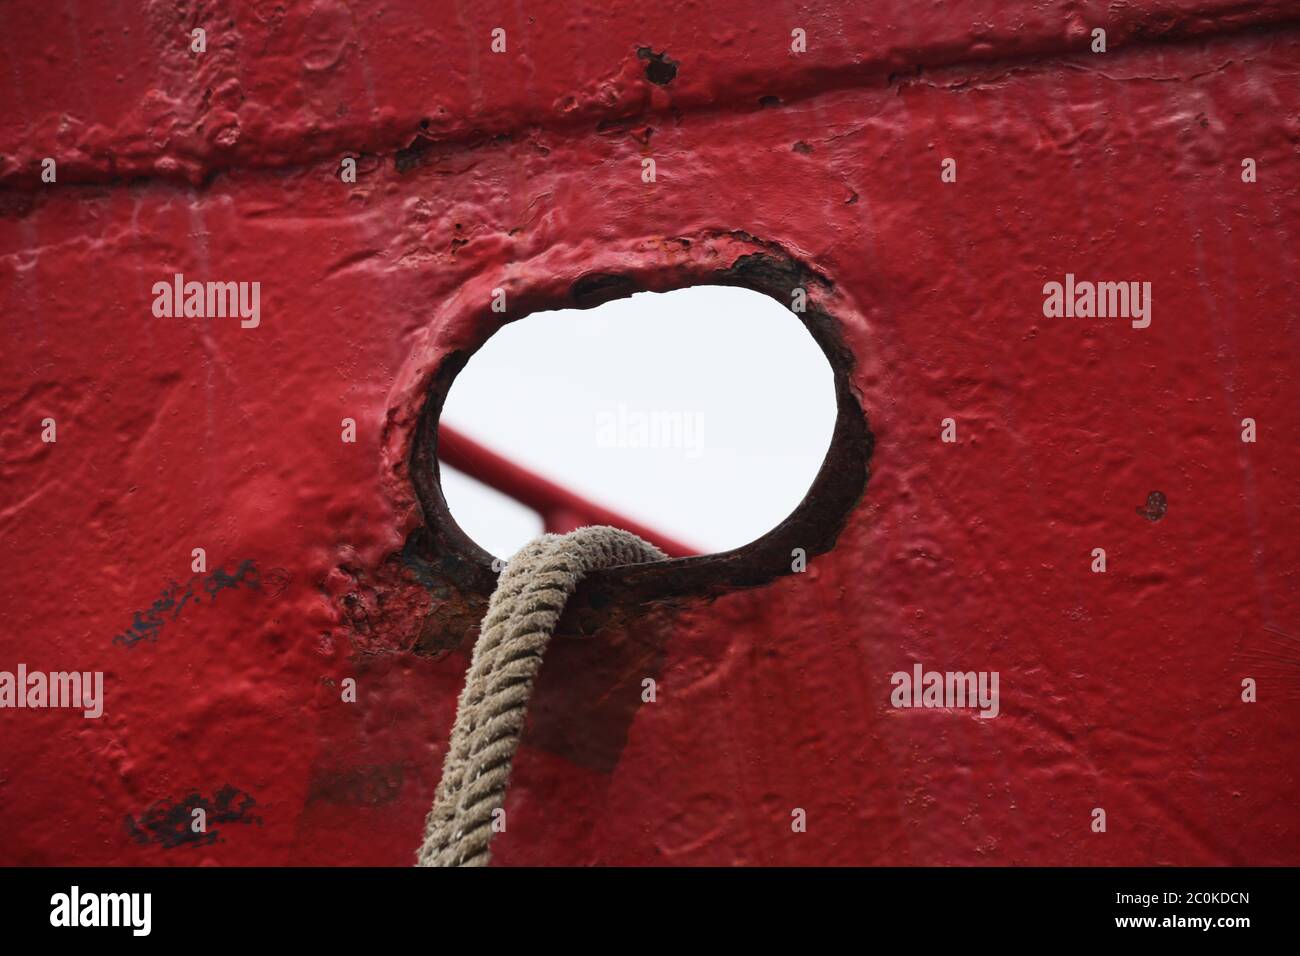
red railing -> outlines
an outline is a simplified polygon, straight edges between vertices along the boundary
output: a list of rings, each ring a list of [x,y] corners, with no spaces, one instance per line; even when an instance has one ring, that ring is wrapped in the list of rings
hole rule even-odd
[[[438,454],[440,461],[511,497],[539,513],[548,532],[564,533],[586,525],[610,525],[627,530],[656,545],[674,558],[698,554],[699,550],[593,503],[505,458],[445,424],[439,427]]]

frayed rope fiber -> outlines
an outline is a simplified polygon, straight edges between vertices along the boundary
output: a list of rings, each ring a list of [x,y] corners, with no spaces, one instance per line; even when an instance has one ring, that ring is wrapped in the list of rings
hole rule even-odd
[[[662,551],[633,534],[609,526],[591,526],[563,535],[543,534],[526,545],[507,565],[489,602],[459,701],[442,775],[417,857],[417,866],[486,866],[490,860],[493,812],[503,804],[531,693],[544,653],[568,599],[586,574],[598,569],[667,559]]]

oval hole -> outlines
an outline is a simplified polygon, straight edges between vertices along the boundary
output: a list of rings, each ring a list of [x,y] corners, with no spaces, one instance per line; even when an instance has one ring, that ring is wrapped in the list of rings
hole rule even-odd
[[[615,523],[644,534],[675,556],[731,550],[755,540],[784,520],[802,501],[827,454],[837,418],[834,376],[826,357],[798,317],[767,295],[739,287],[697,286],[666,293],[640,293],[591,308],[535,313],[501,328],[473,356],[451,384],[439,421],[441,486],[451,514],[464,532],[490,553],[506,559],[540,530],[565,531],[582,524]],[[624,520],[592,521],[592,507]]]

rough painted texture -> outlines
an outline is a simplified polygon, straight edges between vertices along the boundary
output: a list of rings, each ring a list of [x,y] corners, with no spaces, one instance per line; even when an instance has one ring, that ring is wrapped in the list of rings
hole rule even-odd
[[[638,287],[669,288],[773,246],[830,281],[814,294],[854,354],[852,383],[876,438],[870,483],[831,550],[763,587],[635,607],[601,607],[598,581],[547,658],[496,848],[497,863],[1226,863],[1300,863],[1297,799],[1300,502],[1297,498],[1300,40],[1291,4],[951,2],[844,12],[839,4],[746,10],[741,4],[501,8],[510,52],[487,51],[497,6],[403,3],[78,5],[77,15],[34,1],[5,5],[0,40],[0,343],[1,668],[105,670],[107,705],[98,722],[61,710],[0,712],[0,863],[410,864],[433,793],[480,603],[450,553],[425,555],[408,453],[427,385],[442,361],[490,332],[489,290],[506,288],[514,311],[568,301],[573,284],[593,272],[634,275]],[[1002,716],[890,709],[889,674],[912,665],[1001,672]],[[1042,284],[1064,276],[1153,282],[1153,324],[1042,317]],[[153,317],[151,286],[178,271],[193,279],[262,281],[262,323]],[[176,824],[189,805],[208,806],[211,840],[187,840]],[[642,46],[678,63],[667,86],[647,81]],[[184,40],[194,23],[210,30],[207,58],[191,61]],[[1111,27],[1112,53],[1085,52],[1091,25]],[[345,151],[363,153],[357,185],[336,178]],[[60,159],[58,184],[42,186],[33,174],[46,154]],[[659,675],[659,701],[640,704],[640,677]],[[793,26],[809,30],[809,54],[787,52]],[[1258,704],[1239,702],[1244,676],[1260,680]],[[938,441],[942,418],[958,420],[959,444]],[[1107,549],[1109,573],[1089,573],[1092,548]],[[939,161],[958,158],[958,182],[940,183]],[[1259,422],[1258,444],[1239,441],[1241,418]],[[1242,157],[1258,160],[1259,182],[1240,181]],[[340,702],[343,678],[358,679],[359,702]],[[358,443],[339,441],[343,417],[357,419]],[[40,443],[44,417],[58,420],[58,443]],[[807,810],[807,833],[790,832],[793,807]],[[193,547],[207,548],[207,572],[190,571]],[[1096,806],[1108,811],[1108,833],[1089,830]],[[656,159],[658,182],[641,182],[645,156]]]

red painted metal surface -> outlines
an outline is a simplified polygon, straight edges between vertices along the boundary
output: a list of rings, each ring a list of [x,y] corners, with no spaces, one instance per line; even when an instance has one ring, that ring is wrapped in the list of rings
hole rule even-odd
[[[106,703],[98,721],[63,710],[0,710],[0,862],[31,864],[409,864],[434,791],[478,606],[451,584],[456,555],[403,561],[424,519],[412,485],[410,443],[432,379],[504,319],[560,303],[590,273],[631,276],[637,288],[672,289],[762,250],[777,250],[826,278],[816,294],[855,360],[851,379],[876,439],[870,484],[828,552],[762,586],[613,610],[608,628],[552,647],[494,851],[497,863],[1276,864],[1300,862],[1296,436],[1300,421],[1296,232],[1300,209],[1300,18],[1293,4],[1168,0],[1127,3],[766,4],[654,5],[383,2],[59,5],[23,0],[0,9],[0,410],[1,670],[104,670]],[[889,675],[914,663],[1001,673],[1001,715],[891,708]],[[1042,287],[1065,276],[1152,282],[1153,324],[1043,317]],[[154,317],[152,285],[177,273],[196,280],[261,281],[261,321]],[[570,665],[603,646],[644,651],[645,666],[611,674]],[[189,833],[189,808],[211,807],[209,834]],[[1137,513],[1155,489],[1168,499],[1160,521]],[[356,184],[337,176],[343,155],[359,156]],[[1108,53],[1089,52],[1091,27],[1108,29]],[[658,679],[657,701],[641,703],[639,676]],[[188,52],[193,27],[207,29],[208,53]],[[497,287],[510,296],[506,317],[487,309]],[[507,29],[507,53],[489,52],[493,27]],[[808,53],[790,52],[791,29],[807,30]],[[1243,678],[1259,680],[1258,703],[1241,702]],[[1239,440],[1244,417],[1258,421],[1258,443]],[[57,182],[39,181],[43,157],[57,159]],[[940,181],[942,158],[957,158],[957,182]],[[1096,547],[1108,551],[1108,573],[1089,571]],[[791,809],[807,811],[807,832],[791,832]],[[57,420],[57,443],[40,441],[44,418]],[[1241,181],[1245,157],[1258,161],[1258,182]],[[357,422],[357,442],[340,441],[342,419]],[[959,442],[939,441],[950,416]]]
[[[602,507],[497,454],[490,449],[445,424],[440,429],[438,450],[441,461],[513,498],[540,514],[547,532],[564,533],[586,525],[610,525],[626,529],[655,544],[669,556],[680,557],[698,553],[697,549],[676,541],[659,532]]]

